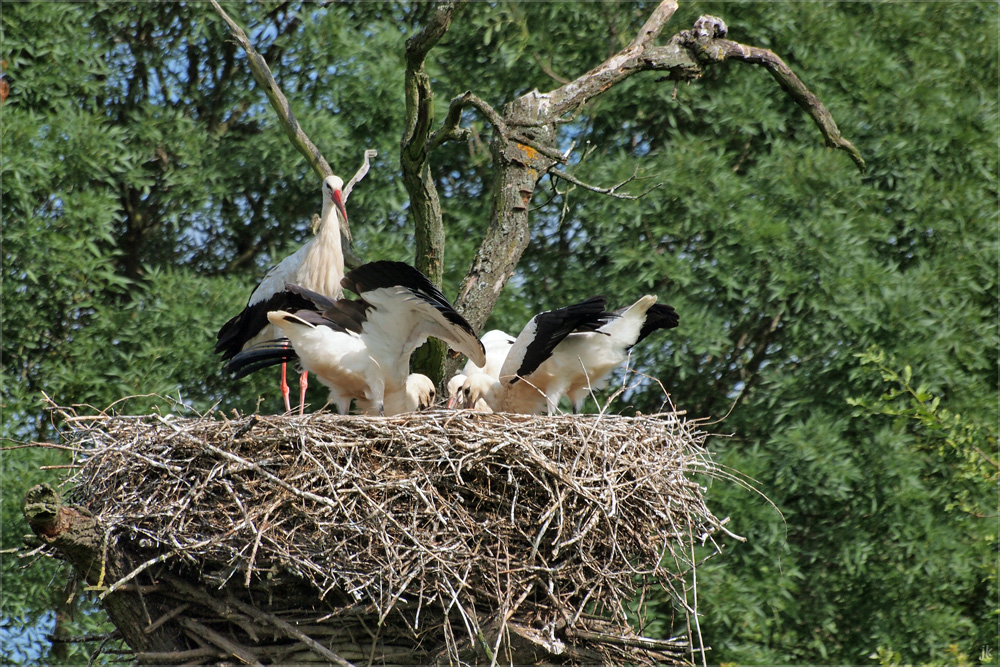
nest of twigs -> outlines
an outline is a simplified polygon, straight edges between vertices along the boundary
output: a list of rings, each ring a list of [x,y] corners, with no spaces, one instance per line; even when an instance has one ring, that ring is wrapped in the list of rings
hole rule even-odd
[[[600,415],[537,417],[432,410],[388,419],[330,415],[175,418],[163,416],[68,416],[78,458],[71,501],[93,513],[114,538],[142,563],[110,589],[163,579],[198,581],[200,590],[190,586],[185,613],[220,631],[262,663],[344,660],[364,664],[493,663],[611,663],[654,664],[691,662],[697,645],[697,615],[691,580],[696,546],[711,545],[724,524],[707,508],[694,474],[714,474],[701,430],[677,413],[635,417]],[[673,638],[644,639],[645,601],[661,590],[674,601]],[[261,633],[261,615],[292,625],[298,633]]]

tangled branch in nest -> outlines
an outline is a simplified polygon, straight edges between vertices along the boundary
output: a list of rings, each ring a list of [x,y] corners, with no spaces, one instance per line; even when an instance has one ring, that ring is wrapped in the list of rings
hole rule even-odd
[[[103,595],[132,586],[169,583],[169,594],[186,605],[179,622],[197,650],[265,662],[359,660],[369,663],[628,662],[639,664],[688,661],[695,655],[688,641],[698,617],[691,584],[696,545],[715,545],[714,534],[728,531],[706,506],[693,474],[718,474],[703,447],[706,435],[676,412],[638,418],[600,415],[539,417],[436,411],[385,418],[328,415],[182,419],[162,416],[67,416],[82,464],[73,477],[72,500],[90,512],[141,565],[108,586]],[[663,588],[674,601],[684,633],[670,641],[641,638],[645,602],[654,588]],[[222,631],[246,655],[211,638]],[[184,584],[184,576],[199,578],[206,589]]]

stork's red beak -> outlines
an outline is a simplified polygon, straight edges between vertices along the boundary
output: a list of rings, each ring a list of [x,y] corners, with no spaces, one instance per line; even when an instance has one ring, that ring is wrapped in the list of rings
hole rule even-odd
[[[457,396],[450,396],[447,403],[447,409],[453,409],[455,405],[457,402],[458,397]]]
[[[336,206],[339,213],[345,223],[347,223],[348,219],[340,190],[334,190],[332,196],[333,202]]]

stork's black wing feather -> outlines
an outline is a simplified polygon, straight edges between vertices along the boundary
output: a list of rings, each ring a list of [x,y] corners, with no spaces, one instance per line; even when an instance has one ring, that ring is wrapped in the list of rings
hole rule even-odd
[[[363,265],[347,273],[341,282],[341,286],[363,297],[365,292],[382,288],[403,287],[434,307],[451,323],[460,327],[475,335],[473,328],[453,307],[444,295],[425,275],[415,268],[403,262],[381,260]]]
[[[538,314],[533,319],[535,326],[534,337],[527,346],[521,364],[511,385],[519,378],[528,376],[550,357],[554,348],[571,333],[579,331],[594,331],[612,318],[613,314],[605,310],[605,297],[595,296],[576,304]]]
[[[679,322],[679,318],[674,308],[665,304],[655,304],[646,312],[646,317],[640,331],[640,333],[634,345],[639,343],[656,330],[673,328],[678,326]]]
[[[362,325],[367,319],[367,315],[370,305],[361,300],[340,299],[330,308],[323,311],[323,316],[345,330],[359,334],[363,332]]]
[[[299,285],[291,283],[285,283],[285,291],[297,298],[300,302],[299,307],[295,309],[296,311],[301,309],[321,311],[334,306],[335,300],[319,293]],[[294,311],[288,308],[280,308],[292,312]]]
[[[346,299],[332,299],[309,289],[289,283],[285,288],[290,292],[307,301],[310,305],[310,309],[320,315],[322,319],[305,315],[303,319],[313,324],[330,327],[336,330],[349,331],[360,334],[362,330],[362,325],[366,319],[366,314],[369,306],[362,301]],[[303,316],[303,311],[296,311],[295,314]]]

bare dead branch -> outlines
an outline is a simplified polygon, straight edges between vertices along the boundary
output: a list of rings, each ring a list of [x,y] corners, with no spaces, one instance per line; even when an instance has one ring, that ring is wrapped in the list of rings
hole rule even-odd
[[[866,169],[866,162],[858,149],[850,141],[843,137],[830,112],[816,95],[810,91],[796,74],[785,64],[781,58],[768,49],[743,45],[729,40],[713,40],[723,59],[734,59],[753,64],[763,65],[783,89],[808,113],[822,133],[828,147],[846,151],[862,174]]]
[[[237,658],[244,663],[256,667],[264,667],[253,650],[219,633],[191,618],[184,617],[178,621],[182,627],[209,643],[219,647],[227,654]]]
[[[547,94],[548,101],[546,118],[554,119],[576,108],[635,73],[649,69],[689,70],[693,73],[701,70],[682,48],[669,46],[655,49],[650,45],[676,10],[678,4],[673,0],[664,0],[657,7],[642,27],[636,37],[622,50],[593,69]]]
[[[447,31],[450,26],[454,10],[462,0],[452,0],[440,4],[428,24],[418,33],[406,41],[406,55],[407,59],[415,69],[420,67],[430,51]]]
[[[627,50],[637,47],[642,47],[657,37],[676,10],[679,4],[674,0],[663,0],[653,12],[640,29],[636,36],[625,49]]]
[[[373,149],[367,149],[364,153],[364,157],[362,165],[355,174],[345,186],[343,193],[343,200],[345,205],[355,185],[363,179],[367,174],[370,168],[370,159],[377,157],[378,153]]]
[[[512,133],[509,137],[518,143],[531,148],[540,154],[550,159],[563,164],[568,163],[568,156],[558,150],[520,134]]]
[[[638,195],[633,195],[616,192],[621,188],[632,181],[638,180],[638,170],[629,178],[609,188],[604,188],[586,183],[566,172],[555,169],[550,169],[549,173],[553,176],[557,177],[579,186],[587,190],[621,199],[632,200],[636,200],[641,198],[663,185],[663,183],[658,183]]]
[[[282,126],[294,147],[305,157],[307,162],[320,179],[333,174],[332,169],[317,147],[305,133],[296,119],[286,98],[274,78],[265,59],[256,50],[243,30],[222,8],[216,0],[209,0],[216,11],[226,23],[235,39],[247,54],[251,72],[258,84],[264,91]],[[342,244],[346,266],[353,267],[360,265],[361,261],[353,250],[352,235],[348,220],[340,219]],[[369,154],[366,150],[363,172],[351,179],[350,188],[366,174]],[[349,189],[344,196],[346,200]]]
[[[506,122],[490,105],[470,91],[467,91],[461,95],[457,96],[451,100],[448,113],[440,129],[431,134],[427,143],[428,152],[449,140],[465,137],[469,131],[459,127],[462,111],[470,106],[478,110],[501,136],[507,137],[509,133]]]
[[[256,50],[243,30],[222,8],[216,0],[210,0],[213,7],[226,23],[235,39],[247,53],[249,66],[254,77],[265,93],[276,112],[280,122],[293,144],[304,156],[312,168],[321,179],[332,174],[332,170],[320,152],[301,128],[290,107],[289,103],[276,82],[265,60]]]
[[[287,622],[270,613],[261,610],[254,606],[230,596],[227,601],[244,613],[258,621],[270,625],[286,636],[301,641],[312,650],[327,660],[342,667],[354,667],[354,665]]]

